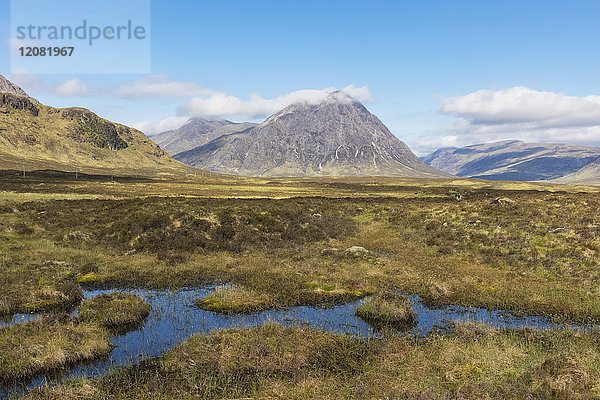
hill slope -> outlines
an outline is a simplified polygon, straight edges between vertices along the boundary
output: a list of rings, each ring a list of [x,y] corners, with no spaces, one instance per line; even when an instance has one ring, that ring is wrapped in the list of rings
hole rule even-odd
[[[504,141],[492,143],[473,145],[460,148],[450,148],[440,149],[423,158],[426,163],[436,168],[461,177],[469,177],[496,180],[507,180],[526,181],[549,180],[561,177],[576,171],[600,156],[600,148],[592,147],[547,143],[525,143],[521,141]]]
[[[372,176],[441,177],[450,176],[429,166],[418,159],[403,142],[393,135],[383,123],[360,103],[339,92],[334,92],[321,104],[294,104],[274,115],[258,126],[239,133],[221,136],[198,148],[178,154],[175,158],[190,165],[216,172],[229,173],[251,176]]]
[[[152,140],[168,153],[173,155],[196,148],[203,145],[220,136],[239,132],[258,125],[253,123],[235,123],[223,119],[215,120],[209,120],[201,118],[191,118],[185,125],[178,129],[164,132],[151,137]]]
[[[553,182],[560,183],[570,184],[593,185],[600,185],[600,157],[592,162],[586,165],[579,170],[573,173],[557,179]]]
[[[142,133],[134,129],[105,120],[88,110],[80,108],[58,109],[40,104],[35,99],[12,93],[19,90],[9,88],[9,92],[0,93],[0,169],[48,169],[68,171],[78,170],[87,172],[121,174],[142,174],[156,176],[157,174],[188,170],[190,168],[173,159]]]

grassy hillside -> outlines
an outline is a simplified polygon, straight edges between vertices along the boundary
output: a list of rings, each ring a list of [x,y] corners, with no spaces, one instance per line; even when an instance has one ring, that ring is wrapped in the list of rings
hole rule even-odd
[[[85,109],[79,108],[59,109],[43,105],[31,98],[4,93],[0,95],[0,169],[32,170],[49,169],[95,173],[156,176],[162,173],[184,172],[192,169],[173,159],[142,133],[134,129],[108,121]]]

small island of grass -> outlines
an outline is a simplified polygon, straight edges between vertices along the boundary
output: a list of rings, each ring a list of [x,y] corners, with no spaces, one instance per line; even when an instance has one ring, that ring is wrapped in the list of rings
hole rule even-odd
[[[198,307],[205,310],[215,312],[229,314],[254,312],[270,308],[272,304],[270,297],[266,295],[250,289],[235,285],[225,285],[216,287],[213,292],[197,303]]]
[[[150,313],[151,307],[148,303],[136,295],[118,292],[107,294],[103,294],[84,301],[79,310],[79,315],[82,320],[94,322],[109,328],[114,328],[126,326],[142,322]]]
[[[411,301],[404,296],[388,293],[378,293],[365,301],[357,310],[356,315],[368,322],[374,325],[381,326],[408,326],[416,323],[418,315],[413,309]]]

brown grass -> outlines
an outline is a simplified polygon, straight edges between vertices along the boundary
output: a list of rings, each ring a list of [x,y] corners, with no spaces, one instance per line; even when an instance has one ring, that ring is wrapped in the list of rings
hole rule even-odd
[[[394,293],[378,293],[366,300],[356,311],[356,315],[368,322],[378,327],[387,327],[410,326],[416,322],[418,316],[412,307],[412,302],[405,297]]]
[[[85,323],[79,323],[77,319],[70,318],[66,314],[53,317],[46,317],[38,321],[21,324],[16,324],[10,327],[0,328],[0,381],[14,381],[28,378],[37,374],[60,369],[69,364],[89,360],[109,353],[112,349],[109,333],[98,325]]]
[[[554,318],[593,322],[600,317],[600,293],[597,289],[599,261],[596,256],[599,248],[597,210],[600,204],[595,195],[586,193],[508,192],[489,189],[471,191],[459,202],[441,188],[423,188],[427,196],[399,199],[289,199],[275,200],[163,199],[159,198],[103,201],[89,200],[24,204],[0,208],[1,262],[8,267],[0,271],[11,296],[0,300],[14,310],[36,301],[41,289],[48,286],[54,290],[58,282],[69,280],[91,285],[176,287],[228,282],[269,296],[274,306],[346,301],[390,287],[417,294],[434,303],[470,305],[544,315]],[[370,252],[355,258],[343,250],[354,246],[363,246]],[[496,198],[509,198],[513,202],[493,203]]]
[[[291,398],[302,399],[326,398],[337,399],[349,398],[466,399],[524,399],[529,398],[588,399],[597,398],[600,381],[600,355],[597,335],[529,330],[499,331],[471,323],[457,324],[454,334],[434,335],[425,340],[390,336],[383,339],[367,340],[334,335],[305,328],[287,328],[273,324],[251,329],[231,329],[193,337],[160,359],[118,370],[100,379],[86,379],[72,382],[58,388],[35,391],[29,398],[36,399],[114,398],[135,399]]]

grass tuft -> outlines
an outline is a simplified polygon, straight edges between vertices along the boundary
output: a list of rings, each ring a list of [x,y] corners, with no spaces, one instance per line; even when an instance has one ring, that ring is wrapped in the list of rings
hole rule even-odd
[[[55,310],[70,310],[80,303],[83,298],[83,294],[81,288],[75,283],[70,281],[56,282],[46,281],[43,277],[34,282],[31,274],[25,278],[19,280],[21,274],[17,273],[5,280],[5,287],[3,293],[0,293],[0,316],[5,315],[10,315],[18,312],[25,313],[32,313]]]
[[[356,311],[356,315],[368,322],[377,326],[408,326],[417,322],[417,314],[412,307],[412,302],[403,296],[392,293],[377,293],[365,301]]]
[[[230,314],[255,312],[269,308],[273,306],[271,299],[267,295],[236,285],[224,285],[216,287],[214,291],[203,299],[197,302],[198,307],[208,311]]]
[[[28,399],[171,399],[259,398],[330,399],[365,398],[448,399],[598,399],[600,377],[598,335],[526,329],[512,330],[495,330],[471,323],[457,323],[452,333],[435,334],[423,340],[393,335],[371,340],[332,334],[304,327],[284,327],[275,323],[249,329],[230,329],[194,336],[162,357],[115,370],[102,378],[71,381],[57,387],[37,390],[29,395]]]
[[[103,294],[84,301],[79,310],[79,315],[82,320],[97,323],[109,328],[115,328],[140,323],[150,314],[151,306],[142,299],[135,295],[118,292],[108,294]]]
[[[63,314],[58,316],[46,317],[36,321],[0,328],[0,381],[7,382],[12,382],[32,377],[38,374],[61,369],[69,364],[93,359],[102,355],[106,355],[112,350],[112,346],[109,333],[99,325],[87,323],[81,323],[75,318]]]

